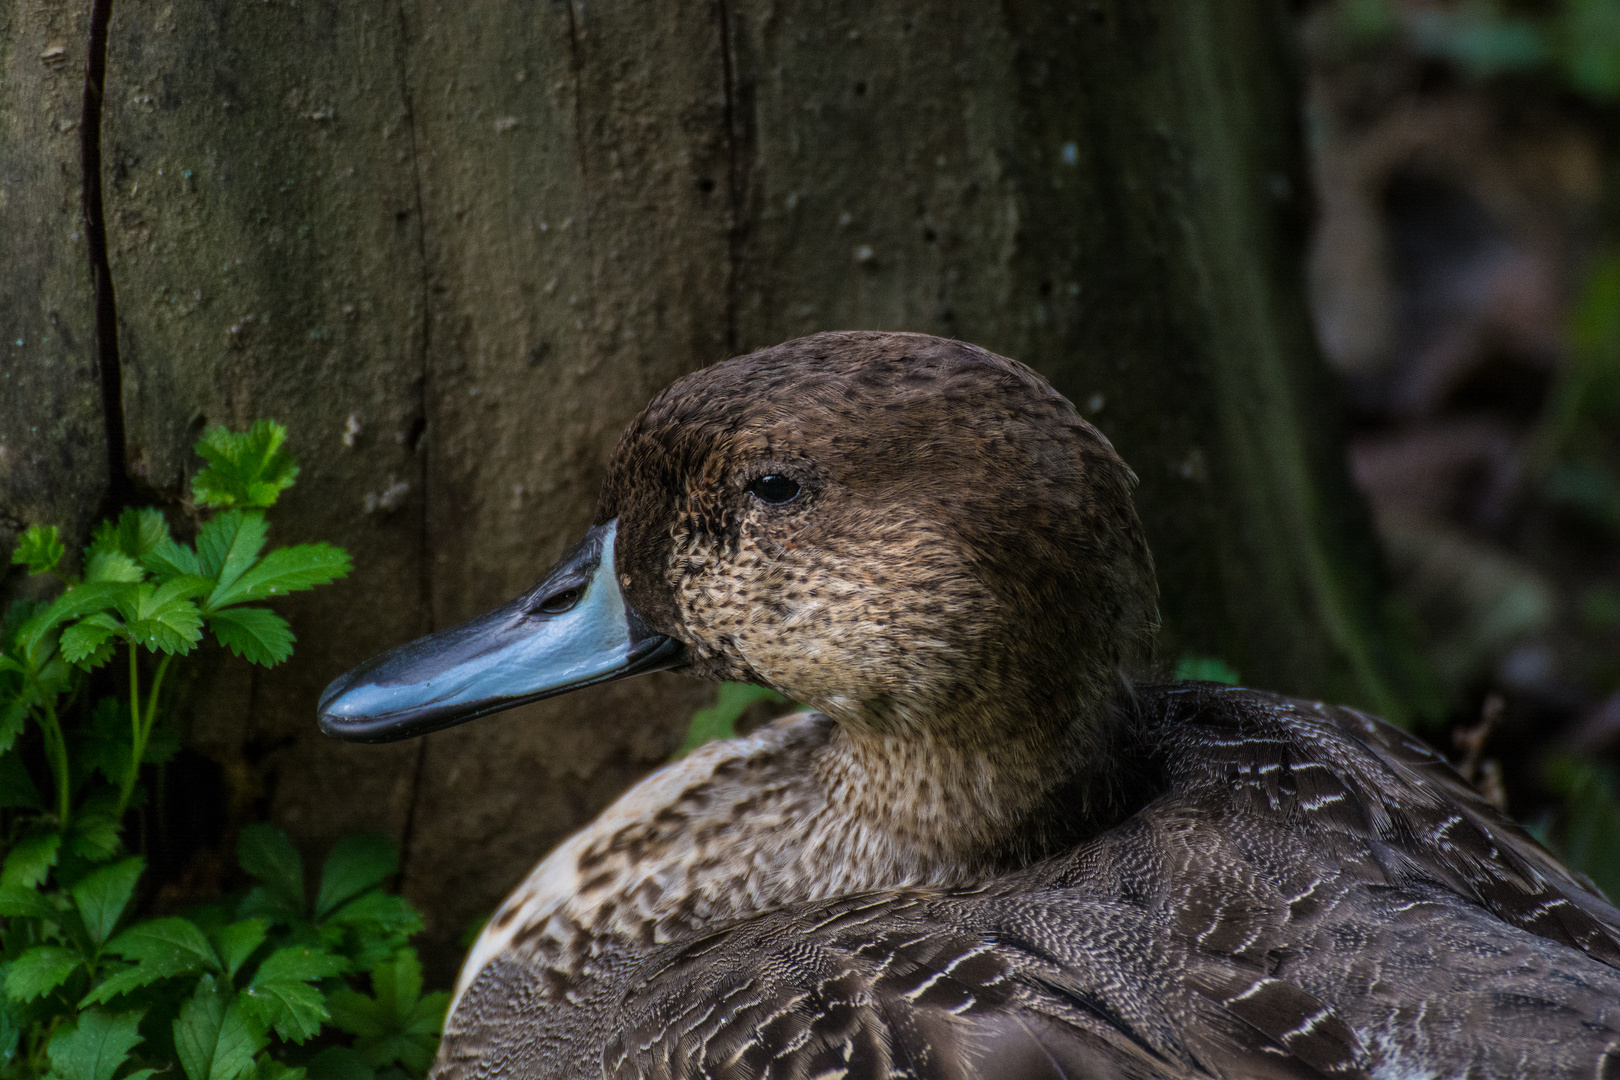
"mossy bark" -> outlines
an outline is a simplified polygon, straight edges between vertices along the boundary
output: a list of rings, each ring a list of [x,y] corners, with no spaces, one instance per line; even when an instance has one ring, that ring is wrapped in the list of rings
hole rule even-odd
[[[669,675],[596,690],[394,748],[340,747],[315,733],[312,704],[324,681],[379,648],[486,608],[524,586],[586,526],[607,453],[623,424],[669,379],[729,355],[823,328],[896,328],[959,336],[1034,364],[1078,403],[1133,462],[1164,591],[1165,654],[1217,656],[1254,684],[1401,710],[1370,532],[1345,474],[1335,415],[1305,309],[1300,269],[1306,214],[1286,13],[1272,0],[1123,0],[1066,5],[783,2],[476,4],[180,1],[162,7],[110,1],[99,182],[117,319],[123,446],[110,455],[102,435],[91,279],[78,229],[79,158],[44,122],[39,85],[83,75],[86,11],[0,0],[4,171],[0,308],[8,375],[28,396],[0,395],[0,508],[15,521],[58,520],[81,533],[107,491],[107,460],[122,461],[128,483],[179,506],[196,463],[187,447],[204,424],[286,421],[305,470],[277,517],[275,540],[335,540],[355,553],[354,578],[286,605],[300,639],[295,660],[268,677],[222,662],[197,690],[192,737],[236,776],[262,779],[274,817],[314,844],[356,827],[382,828],[407,841],[406,890],[426,906],[437,941],[450,943],[549,846],[670,751],[706,689]],[[69,329],[46,354],[22,350],[54,312]],[[44,69],[28,50],[60,31],[69,62]],[[56,426],[20,466],[16,446],[35,415]]]

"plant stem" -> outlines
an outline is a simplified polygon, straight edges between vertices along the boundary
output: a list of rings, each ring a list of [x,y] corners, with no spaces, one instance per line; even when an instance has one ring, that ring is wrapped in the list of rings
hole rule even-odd
[[[132,726],[131,761],[121,785],[116,817],[121,819],[132,796],[144,756],[157,715],[160,690],[173,657],[165,654],[158,666],[149,689],[145,711],[141,711],[135,645],[130,645],[130,695]]]
[[[62,828],[67,828],[71,814],[71,795],[67,752],[59,721],[53,704],[47,700],[42,704],[43,712],[39,720],[44,737],[44,748],[51,768],[56,789],[59,819]]]

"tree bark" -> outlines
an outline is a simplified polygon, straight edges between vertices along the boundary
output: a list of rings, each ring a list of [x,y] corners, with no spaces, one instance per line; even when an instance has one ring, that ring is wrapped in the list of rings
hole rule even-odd
[[[1377,552],[1345,470],[1332,399],[1305,309],[1300,271],[1306,218],[1288,18],[1272,0],[1115,0],[1063,6],[1016,0],[998,6],[825,0],[432,4],[423,1],[110,3],[98,174],[118,338],[107,356],[123,388],[104,416],[92,276],[77,212],[79,157],[43,102],[77,100],[91,14],[65,5],[2,0],[0,317],[9,386],[0,402],[0,525],[56,520],[81,537],[108,488],[109,459],[145,494],[182,509],[201,427],[271,416],[286,422],[305,471],[275,516],[277,541],[329,539],[351,549],[358,569],[349,582],[285,604],[300,639],[294,661],[268,675],[216,663],[194,697],[191,738],[235,776],[262,777],[274,817],[316,847],[353,828],[385,829],[407,844],[406,884],[445,949],[548,848],[671,750],[708,688],[666,675],[582,693],[398,747],[340,747],[315,733],[312,704],[325,681],[382,647],[474,614],[523,588],[586,527],[609,449],[624,424],[667,381],[726,356],[825,328],[909,329],[961,337],[1035,365],[1096,421],[1141,475],[1138,501],[1159,561],[1168,661],[1189,653],[1222,658],[1252,684],[1402,712],[1401,671],[1383,615]],[[69,60],[41,62],[57,35]]]

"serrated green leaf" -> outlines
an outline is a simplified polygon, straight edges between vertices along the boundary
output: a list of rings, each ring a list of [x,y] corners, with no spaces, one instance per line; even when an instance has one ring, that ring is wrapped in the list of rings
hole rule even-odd
[[[101,653],[111,651],[102,649],[115,636],[122,637],[126,632],[125,626],[112,616],[104,612],[91,614],[62,632],[60,639],[61,654],[67,661],[87,667],[99,666],[94,662]],[[106,656],[101,656],[101,662],[105,662]]]
[[[38,609],[19,627],[16,640],[19,650],[35,668],[42,666],[48,657],[48,648],[53,648],[52,633],[62,623],[114,605],[122,593],[134,587],[129,584],[117,582],[92,582],[70,588],[45,607]]]
[[[301,856],[286,834],[268,824],[255,823],[242,828],[237,845],[239,862],[243,870],[261,880],[272,895],[291,910],[301,913],[304,909],[304,875]]]
[[[338,906],[381,883],[399,869],[398,843],[383,834],[360,834],[343,837],[334,846],[323,867],[315,909],[316,920],[323,919]]]
[[[201,929],[189,920],[177,917],[141,921],[109,941],[104,950],[171,975],[185,971],[222,971],[222,966],[217,955]]]
[[[104,1004],[120,996],[170,977],[195,974],[194,969],[183,969],[179,971],[167,971],[152,965],[134,965],[110,974],[91,990],[79,1003],[80,1009],[96,1004]]]
[[[148,582],[135,586],[133,594],[120,597],[116,608],[124,619],[126,631],[131,639],[149,649],[172,654],[187,652],[202,637],[202,614],[191,598],[199,594],[204,583],[202,578],[180,577],[157,584]]]
[[[177,1055],[189,1080],[233,1080],[254,1070],[254,1056],[266,1042],[244,1015],[236,998],[227,988],[217,985],[212,975],[202,978],[194,995],[182,1006],[173,1026]]]
[[[249,607],[237,607],[208,613],[207,622],[220,644],[230,649],[232,653],[253,663],[271,667],[284,661],[292,654],[295,637],[285,619],[269,609]]]
[[[60,913],[43,895],[34,889],[15,885],[0,886],[0,915],[9,918],[30,918],[48,921],[55,921]]]
[[[193,449],[210,464],[193,479],[193,497],[199,505],[226,507],[268,507],[275,502],[281,491],[292,485],[299,471],[295,460],[281,449],[287,430],[272,420],[262,419],[254,423],[247,433],[236,434],[221,426],[207,430]]]
[[[22,534],[11,556],[11,563],[25,566],[30,574],[46,573],[55,569],[66,550],[59,538],[57,526],[33,525]]]
[[[74,817],[65,837],[72,851],[90,862],[100,862],[115,856],[121,849],[121,825],[117,815],[117,792],[111,789],[102,789],[89,796]]]
[[[322,1023],[328,1019],[324,994],[310,982],[340,974],[348,966],[342,958],[309,947],[293,946],[278,950],[263,962],[243,994],[243,1008],[266,1027],[272,1027],[284,1039],[300,1043],[319,1032]]]
[[[355,1048],[373,1067],[383,1067],[398,1062],[409,1074],[422,1075],[432,1062],[450,996],[444,993],[421,996],[421,968],[414,949],[404,948],[372,969],[373,998],[345,989],[334,992],[329,998],[328,1006],[335,1026],[356,1036]]]
[[[267,538],[268,526],[261,511],[232,510],[216,516],[204,525],[197,535],[197,548],[199,571],[203,577],[213,580],[217,589],[228,589],[256,560]],[[211,599],[205,606],[215,606]]]
[[[230,585],[221,585],[205,602],[210,610],[315,588],[346,576],[351,568],[350,558],[344,549],[323,543],[285,547],[272,550]]]
[[[169,526],[162,513],[154,507],[133,507],[123,510],[116,522],[104,520],[94,529],[87,555],[92,558],[103,553],[116,552],[137,563],[142,562],[149,553],[170,538]]]
[[[6,968],[6,995],[15,1001],[29,1001],[57,988],[82,964],[83,958],[77,951],[63,946],[41,945],[26,950]]]
[[[106,940],[114,928],[133,894],[135,887],[144,868],[144,860],[139,855],[92,872],[74,885],[71,892],[91,940],[98,944]]]
[[[267,932],[268,923],[265,919],[251,918],[231,923],[214,932],[212,938],[225,967],[226,974],[233,978],[240,967],[263,942]]]
[[[60,1029],[51,1038],[48,1049],[53,1075],[61,1080],[110,1080],[127,1058],[130,1050],[144,1040],[138,1033],[138,1024],[145,1011],[114,1014],[95,1007],[82,1013],[74,1026]]]
[[[62,839],[60,833],[53,831],[27,835],[18,840],[7,855],[3,870],[0,870],[0,885],[9,886],[32,887],[42,882],[56,863]]]
[[[303,1067],[292,1067],[272,1057],[267,1052],[261,1054],[258,1059],[255,1080],[305,1080],[308,1071]]]
[[[135,583],[144,580],[145,573],[133,558],[117,550],[104,550],[91,555],[85,567],[84,579],[86,583]]]
[[[27,715],[27,700],[19,693],[0,700],[0,755],[4,755],[12,746],[24,729]],[[0,805],[4,805],[4,791],[0,788]]]
[[[197,554],[190,546],[168,539],[157,545],[142,558],[142,566],[147,572],[160,579],[186,575],[201,575],[202,571]]]

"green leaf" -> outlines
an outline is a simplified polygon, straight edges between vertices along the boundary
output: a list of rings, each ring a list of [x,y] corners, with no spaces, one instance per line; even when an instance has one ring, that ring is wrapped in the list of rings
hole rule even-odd
[[[158,978],[187,971],[223,971],[220,960],[201,929],[188,919],[169,917],[138,922],[108,943],[104,950],[165,974],[152,976]]]
[[[159,580],[184,575],[201,575],[202,571],[197,554],[191,547],[169,539],[157,545],[142,558],[142,567]]]
[[[399,854],[397,842],[382,834],[361,834],[342,837],[334,847],[323,867],[315,909],[316,920],[324,918],[338,906],[381,883],[399,869]]]
[[[236,655],[256,664],[268,667],[281,663],[292,654],[295,637],[285,619],[269,609],[250,607],[240,607],[207,613],[207,621],[220,643]]]
[[[721,684],[717,691],[715,705],[693,712],[687,736],[674,756],[681,757],[711,740],[732,738],[736,733],[735,723],[750,705],[761,700],[779,702],[788,700],[770,688],[741,683],[728,682]]]
[[[108,582],[93,582],[68,589],[47,606],[38,610],[18,628],[17,643],[20,652],[26,656],[30,664],[37,668],[47,660],[47,645],[51,632],[62,623],[112,606],[123,592],[131,588],[128,583]]]
[[[325,919],[323,925],[355,927],[367,935],[392,934],[411,935],[422,930],[421,916],[405,898],[374,889],[343,905]]]
[[[145,576],[140,566],[129,556],[117,550],[106,550],[92,554],[86,565],[84,579],[86,583],[134,583],[142,581]]]
[[[213,932],[212,939],[224,964],[226,974],[233,978],[241,966],[262,943],[266,936],[268,924],[265,919],[249,918],[231,923]]]
[[[110,1013],[96,1007],[81,1013],[75,1026],[59,1029],[51,1038],[48,1049],[53,1075],[61,1080],[110,1080],[127,1058],[130,1050],[144,1040],[137,1030],[143,1012]]]
[[[293,484],[299,469],[293,458],[280,449],[287,435],[285,427],[270,420],[259,420],[245,433],[233,433],[222,427],[208,429],[193,449],[210,464],[193,478],[193,498],[199,505],[223,507],[268,507],[276,501],[280,492]]]
[[[1238,673],[1219,659],[1188,654],[1179,660],[1175,669],[1174,678],[1179,681],[1208,681],[1236,685],[1241,681]]]
[[[147,648],[171,654],[188,652],[202,636],[202,614],[191,598],[207,590],[208,584],[205,579],[189,576],[170,579],[159,584],[143,583],[134,587],[134,591],[119,598],[116,608],[123,617],[129,638]]]
[[[243,870],[262,881],[273,896],[293,912],[304,911],[304,875],[301,856],[286,834],[268,824],[254,823],[243,828],[237,846],[239,862]]]
[[[413,1075],[422,1075],[431,1064],[449,1001],[448,993],[421,995],[421,968],[414,949],[404,948],[372,970],[373,998],[346,989],[333,992],[328,1001],[334,1025],[356,1036],[355,1049],[375,1068],[397,1062]]]
[[[262,512],[233,510],[218,515],[203,526],[196,537],[200,575],[214,581],[217,589],[229,588],[256,560],[267,538],[268,526]],[[214,606],[211,599],[207,606]]]
[[[29,1001],[53,990],[62,984],[83,962],[83,957],[75,950],[60,946],[42,945],[27,949],[6,970],[6,993],[12,1000]]]
[[[281,1038],[300,1043],[319,1032],[322,1024],[329,1018],[323,993],[312,982],[341,974],[348,966],[342,958],[323,951],[302,946],[291,946],[276,951],[262,963],[241,998],[244,1010],[266,1027],[272,1027]]]
[[[27,529],[19,538],[17,546],[11,554],[11,563],[26,566],[30,574],[46,573],[55,569],[66,550],[59,539],[57,526],[34,525]]]
[[[121,823],[117,815],[117,792],[111,789],[100,789],[91,794],[74,817],[65,837],[72,851],[90,862],[100,862],[115,856],[121,849]]]
[[[254,1056],[266,1042],[244,1015],[235,996],[227,988],[217,985],[212,976],[204,976],[194,995],[182,1006],[173,1026],[177,1055],[189,1080],[232,1080],[254,1070]]]
[[[303,1067],[289,1066],[265,1053],[258,1058],[255,1080],[306,1080],[307,1070]]]
[[[20,693],[0,701],[0,755],[4,755],[11,747],[24,729],[27,715],[27,701]],[[4,788],[0,788],[0,805],[6,805]]]
[[[62,839],[60,832],[51,831],[31,834],[20,838],[13,846],[6,858],[3,871],[0,871],[0,885],[11,886],[32,887],[42,882],[56,863]]]
[[[135,563],[141,563],[151,551],[170,539],[169,527],[162,513],[154,507],[133,507],[123,510],[116,522],[104,520],[93,530],[91,543],[87,549],[87,555],[92,559],[101,554],[118,553]]]
[[[61,913],[40,893],[36,889],[14,885],[0,886],[0,915],[9,918],[31,918],[46,921],[56,921]]]
[[[106,940],[114,928],[133,894],[135,886],[144,868],[144,859],[136,856],[100,869],[88,875],[73,886],[71,891],[91,940],[98,944]]]
[[[60,651],[65,659],[88,669],[98,666],[110,658],[112,650],[105,647],[114,636],[123,637],[126,632],[125,626],[112,616],[104,612],[92,614],[62,632],[60,639]]]
[[[271,551],[230,585],[223,584],[208,597],[206,605],[210,610],[313,588],[347,576],[352,566],[346,550],[324,543],[280,547]]]

